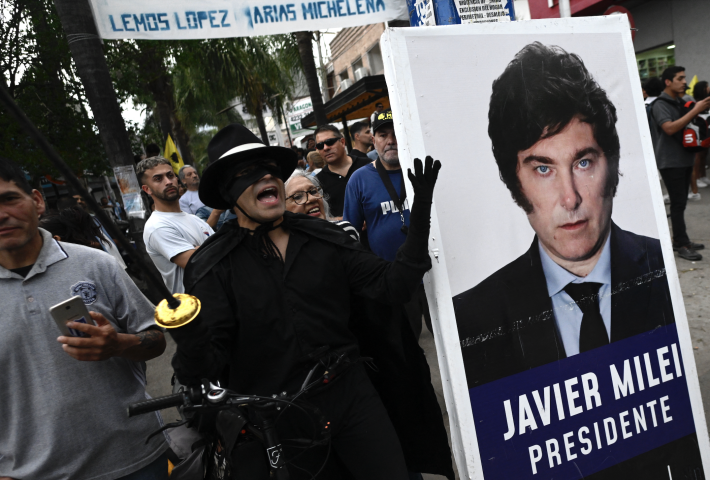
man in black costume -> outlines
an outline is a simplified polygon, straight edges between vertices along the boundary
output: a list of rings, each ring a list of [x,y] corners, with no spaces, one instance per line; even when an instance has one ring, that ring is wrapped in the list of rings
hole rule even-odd
[[[357,341],[348,328],[351,312],[351,294],[355,293],[384,303],[397,304],[407,302],[431,264],[427,248],[432,195],[440,164],[427,157],[424,169],[420,160],[415,160],[415,174],[409,173],[415,195],[407,241],[402,245],[394,262],[387,262],[368,252],[339,227],[321,219],[286,212],[283,182],[296,167],[296,154],[287,148],[264,146],[247,128],[232,124],[219,132],[209,144],[210,165],[204,172],[200,188],[200,199],[212,208],[235,209],[237,219],[224,225],[218,233],[209,238],[189,261],[184,280],[186,291],[202,301],[202,310],[196,320],[171,332],[178,345],[173,365],[182,384],[197,385],[202,377],[217,381],[228,366],[227,387],[244,394],[267,395],[298,392],[309,370],[320,360],[326,369],[331,360],[344,354],[346,360],[331,383],[306,397],[309,403],[319,408],[331,425],[331,456],[322,473],[322,478],[405,479],[409,478],[399,442],[386,412],[361,363],[354,362],[359,357]],[[312,478],[328,456],[328,447],[316,447],[305,451],[285,446],[286,459],[296,459],[288,468],[292,478]],[[292,409],[278,424],[280,438],[310,438],[311,423]],[[348,471],[342,478],[338,468]]]

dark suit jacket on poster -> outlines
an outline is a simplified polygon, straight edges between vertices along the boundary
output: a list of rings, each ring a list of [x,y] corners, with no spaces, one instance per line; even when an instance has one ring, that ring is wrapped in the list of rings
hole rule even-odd
[[[527,252],[495,273],[473,288],[453,298],[468,386],[472,388],[517,373],[566,358],[566,353],[555,323],[552,301],[548,293],[536,236]],[[618,341],[675,322],[667,279],[659,241],[623,230],[612,223],[610,242],[611,270],[611,342]],[[685,473],[700,470],[699,478],[703,478],[696,435],[692,434],[586,478],[604,479],[641,478],[648,479],[669,478],[666,465],[672,464],[674,480],[678,472],[680,478],[696,478]]]

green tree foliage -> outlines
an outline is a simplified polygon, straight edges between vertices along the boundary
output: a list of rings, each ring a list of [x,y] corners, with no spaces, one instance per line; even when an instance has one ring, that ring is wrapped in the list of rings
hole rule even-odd
[[[281,103],[291,95],[301,67],[297,44],[289,34],[268,37],[197,40],[165,42],[135,41],[131,40],[106,42],[107,57],[120,96],[124,100],[132,97],[134,102],[145,105],[148,112],[146,124],[138,136],[162,145],[162,138],[155,138],[156,125],[160,125],[163,133],[171,133],[183,152],[186,144],[198,168],[207,165],[207,143],[216,130],[230,123],[244,123],[239,112],[234,108],[235,100],[244,104],[248,113],[257,117],[257,123],[263,125],[263,109],[268,106],[276,114],[281,115]],[[180,135],[186,135],[190,140],[180,142]]]
[[[98,175],[108,169],[98,132],[85,106],[86,100],[81,82],[75,75],[67,41],[51,0],[0,0],[0,68],[4,84],[12,96],[38,128],[42,131],[69,165],[79,174],[88,171]],[[4,109],[0,109],[0,155],[17,160],[34,178],[45,174],[54,175],[58,173],[40,150],[15,121]]]
[[[298,47],[291,34],[263,37],[180,41],[104,40],[104,49],[119,101],[133,100],[134,104],[145,106],[147,113],[144,125],[129,127],[136,154],[147,143],[164,144],[165,136],[170,133],[183,152],[183,158],[200,166],[207,165],[207,143],[216,130],[230,123],[245,123],[234,105],[241,102],[247,112],[254,116],[263,138],[266,134],[263,113],[268,106],[277,118],[282,118],[282,105],[293,93],[295,81],[302,73]],[[0,0],[0,67],[4,82],[13,97],[77,173],[101,174],[109,170],[97,129],[91,116],[81,82],[76,75],[67,40],[51,0]],[[12,118],[0,109],[0,155],[19,160],[33,176],[59,174]]]

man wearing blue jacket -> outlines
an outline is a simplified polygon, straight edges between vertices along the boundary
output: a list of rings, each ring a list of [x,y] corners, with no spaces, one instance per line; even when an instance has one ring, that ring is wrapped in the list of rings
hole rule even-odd
[[[394,128],[391,108],[376,115],[373,124],[373,143],[378,154],[378,160],[354,172],[346,188],[343,215],[343,219],[349,221],[361,234],[365,228],[370,249],[378,256],[389,261],[394,261],[397,251],[407,238],[410,210],[398,155],[398,146]],[[417,339],[422,331],[422,314],[430,330],[431,321],[423,287],[421,284],[410,302],[405,305],[407,316]]]

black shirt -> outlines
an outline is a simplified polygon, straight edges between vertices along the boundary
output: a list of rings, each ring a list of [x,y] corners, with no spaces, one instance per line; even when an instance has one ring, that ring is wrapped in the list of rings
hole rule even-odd
[[[368,157],[351,157],[352,164],[345,177],[335,173],[331,172],[327,164],[316,176],[320,183],[324,191],[328,196],[328,202],[331,212],[334,217],[342,217],[343,213],[344,202],[346,186],[352,174],[358,169],[372,162]]]
[[[354,158],[356,157],[363,158],[368,158],[371,163],[372,160],[367,157],[367,155],[366,153],[354,148],[353,148],[350,153],[350,156]]]
[[[398,304],[406,302],[431,264],[426,251],[420,259],[409,258],[401,249],[395,262],[388,262],[367,251],[343,246],[344,241],[352,242],[345,232],[343,242],[336,244],[299,231],[291,230],[284,263],[272,257],[265,258],[249,235],[200,278],[188,292],[201,300],[202,310],[195,321],[178,330],[181,338],[175,337],[178,344],[177,354],[173,362],[179,379],[186,384],[194,384],[202,378],[217,379],[222,373],[225,365],[229,366],[228,387],[241,393],[268,395],[285,391],[292,393],[299,390],[309,370],[326,351],[357,350],[357,341],[348,327],[351,311],[351,294],[357,294],[386,304]]]
[[[32,268],[33,268],[34,264],[33,264],[26,266],[9,270],[14,273],[18,274],[24,278],[28,275]]]

